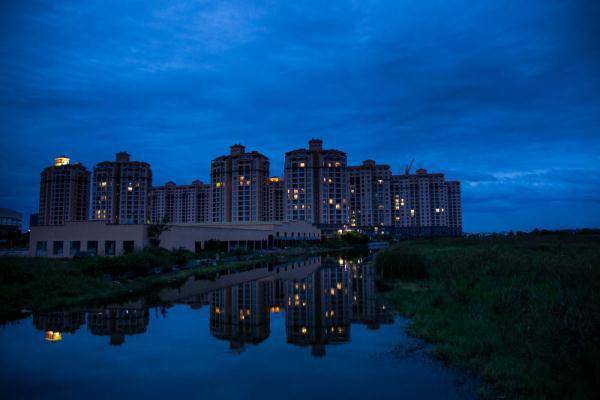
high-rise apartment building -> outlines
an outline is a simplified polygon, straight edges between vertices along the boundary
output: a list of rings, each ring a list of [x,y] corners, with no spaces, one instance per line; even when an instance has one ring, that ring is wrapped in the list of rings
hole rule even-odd
[[[277,177],[270,177],[267,181],[264,187],[263,203],[264,217],[265,221],[285,221],[285,186],[283,180]]]
[[[56,158],[54,165],[46,168],[41,172],[40,193],[38,221],[38,225],[60,225],[70,221],[83,221],[88,219],[89,209],[89,197],[90,175],[87,169],[81,163],[71,164],[69,158],[62,156]]]
[[[107,161],[96,164],[94,171],[92,214],[92,219],[106,221],[117,224],[143,224],[149,222],[150,216],[149,196],[152,185],[152,172],[149,163],[130,160],[130,155],[125,152],[118,152],[115,161]]]
[[[450,234],[458,236],[462,235],[462,217],[461,194],[460,181],[446,181],[447,193],[447,199],[448,225],[450,230]]]
[[[309,140],[309,148],[290,151],[285,154],[284,176],[286,191],[286,220],[304,220],[311,223],[338,225],[345,224],[349,222],[348,203],[348,182],[346,153],[338,150],[323,150],[322,141],[317,139]]]
[[[181,224],[192,223],[200,223],[209,222],[209,195],[210,185],[204,184],[198,180],[194,180],[191,185],[177,185],[173,182],[167,182],[164,186],[154,187],[151,189],[150,201],[151,206],[150,219],[152,223],[159,223],[165,220],[171,223]]]
[[[389,165],[376,164],[374,160],[365,160],[361,166],[354,166],[348,167],[349,185],[349,203],[350,225],[360,227],[383,226],[391,226],[391,201],[390,194],[391,172]]]
[[[454,225],[458,227],[463,224],[455,210],[460,210],[460,185],[456,191],[457,182],[451,183],[449,187],[442,173],[429,173],[423,169],[418,169],[415,174],[394,175],[391,180],[392,216],[392,222],[397,231],[408,236],[420,236],[446,234],[456,234],[457,230],[451,231],[450,226],[450,216],[449,203],[454,204],[452,216]],[[453,198],[450,202],[448,196],[451,191]]]
[[[263,211],[263,203],[264,187],[269,176],[269,159],[258,151],[246,152],[244,146],[237,144],[230,147],[230,154],[216,158],[211,163],[211,222],[240,222],[261,221],[265,219]]]

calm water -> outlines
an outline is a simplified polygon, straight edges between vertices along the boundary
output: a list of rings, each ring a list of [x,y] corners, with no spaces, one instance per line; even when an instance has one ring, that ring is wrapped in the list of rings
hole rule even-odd
[[[410,399],[437,398],[441,399],[472,398],[472,384],[465,384],[463,377],[425,356],[419,342],[404,334],[405,320],[393,317],[377,295],[372,268],[356,261],[314,258],[304,261],[228,275],[212,281],[191,279],[177,289],[165,289],[146,299],[76,311],[35,314],[26,319],[0,327],[0,382],[3,398],[120,398],[124,397],[167,398],[293,398],[403,398]]]

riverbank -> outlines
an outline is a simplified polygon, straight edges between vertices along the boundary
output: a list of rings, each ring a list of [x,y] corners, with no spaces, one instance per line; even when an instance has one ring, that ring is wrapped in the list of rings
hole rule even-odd
[[[481,377],[484,384],[481,390],[482,397],[505,395],[511,398],[598,398],[600,394],[600,344],[600,235],[526,235],[513,237],[436,239],[403,242],[379,253],[375,262],[383,286],[389,290],[387,297],[394,302],[401,313],[411,317],[410,333],[433,344],[435,356],[452,364],[467,368]]]
[[[338,243],[319,246],[300,246],[263,253],[253,253],[237,252],[222,254],[210,254],[199,260],[193,253],[179,250],[171,251],[146,251],[118,257],[100,257],[77,260],[59,260],[42,258],[0,257],[0,321],[18,318],[30,311],[42,311],[57,308],[66,308],[94,304],[137,295],[166,286],[179,284],[191,276],[202,278],[212,278],[221,273],[246,270],[262,263],[281,263],[291,259],[334,252],[352,251],[355,247]]]

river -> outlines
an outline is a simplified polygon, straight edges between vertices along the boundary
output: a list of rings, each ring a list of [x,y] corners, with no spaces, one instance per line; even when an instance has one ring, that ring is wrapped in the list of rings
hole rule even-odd
[[[406,319],[394,315],[377,294],[373,267],[359,257],[351,259],[315,256],[299,261],[221,276],[211,281],[191,278],[179,287],[166,289],[125,303],[88,307],[76,310],[35,313],[27,318],[0,326],[0,382],[3,398],[75,399],[140,398],[231,398],[254,399],[286,398],[295,399],[373,398],[440,399],[467,399],[475,397],[471,380],[427,356],[421,342],[405,335]]]

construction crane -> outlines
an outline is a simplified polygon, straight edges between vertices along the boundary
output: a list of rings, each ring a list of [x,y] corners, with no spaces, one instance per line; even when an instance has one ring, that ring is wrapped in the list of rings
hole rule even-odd
[[[410,174],[410,169],[411,169],[413,164],[415,160],[416,159],[412,159],[409,165],[405,167],[405,174],[408,175]]]

